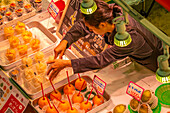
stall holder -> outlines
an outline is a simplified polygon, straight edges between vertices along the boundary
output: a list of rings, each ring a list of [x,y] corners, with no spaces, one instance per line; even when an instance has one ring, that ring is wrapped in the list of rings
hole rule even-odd
[[[50,48],[54,47],[57,42],[57,40],[55,36],[51,34],[52,33],[48,31],[43,25],[36,21],[33,21],[26,24],[27,29],[31,31],[35,39],[36,38],[40,40],[40,51],[42,51],[42,52],[49,48]],[[17,56],[19,57],[14,62],[10,62],[6,59],[5,54],[6,50],[9,48],[9,44],[8,40],[4,38],[4,34],[2,32],[0,35],[2,38],[1,42],[0,43],[0,48],[1,46],[0,53],[1,54],[0,61],[0,65],[4,70],[8,70],[20,64],[21,64],[21,57]],[[28,56],[33,57],[33,55],[36,53],[30,49],[32,48],[29,48],[28,51]]]

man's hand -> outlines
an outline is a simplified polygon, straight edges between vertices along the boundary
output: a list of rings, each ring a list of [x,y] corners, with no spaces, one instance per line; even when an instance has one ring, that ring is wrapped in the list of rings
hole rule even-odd
[[[63,56],[67,46],[67,44],[68,43],[67,40],[62,40],[59,45],[54,49],[54,54],[55,54],[54,59],[56,59],[58,56],[59,55],[59,59],[62,59],[62,57]],[[60,55],[59,54],[60,54]]]
[[[66,67],[71,67],[71,61],[69,60],[56,59],[52,61],[48,61],[47,64],[52,64],[50,68],[48,69],[47,74],[48,76],[49,74],[49,79],[52,80],[57,76],[60,71]]]

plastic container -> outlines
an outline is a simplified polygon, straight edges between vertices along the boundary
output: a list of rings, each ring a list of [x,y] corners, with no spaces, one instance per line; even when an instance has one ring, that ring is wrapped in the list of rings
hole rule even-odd
[[[163,105],[162,106],[170,108],[170,97],[169,99],[170,93],[170,83],[166,83],[161,85],[156,89],[155,94],[158,98],[159,102]]]

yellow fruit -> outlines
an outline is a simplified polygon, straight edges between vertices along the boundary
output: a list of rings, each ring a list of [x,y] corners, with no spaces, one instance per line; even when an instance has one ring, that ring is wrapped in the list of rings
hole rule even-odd
[[[142,102],[147,102],[151,97],[151,92],[149,90],[145,90],[143,93],[141,98]]]
[[[118,105],[113,109],[113,113],[124,113],[124,112],[126,109],[126,105],[120,104]]]

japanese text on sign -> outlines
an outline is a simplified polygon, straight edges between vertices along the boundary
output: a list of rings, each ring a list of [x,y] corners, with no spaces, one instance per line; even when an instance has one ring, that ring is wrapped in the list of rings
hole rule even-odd
[[[55,19],[57,17],[59,10],[58,8],[52,0],[51,3],[49,5],[48,9],[47,9],[51,16]]]
[[[99,92],[102,96],[106,87],[106,82],[105,82],[101,79],[95,75],[93,79],[93,84],[92,82],[93,89],[94,87],[97,91],[98,92]]]
[[[24,111],[25,107],[24,105],[11,94],[9,98],[1,110],[1,112],[5,112],[6,111],[11,110],[15,113],[22,113]]]
[[[143,88],[131,81],[130,80],[126,93],[134,98],[139,101],[140,101],[141,98],[144,90],[144,88]]]

